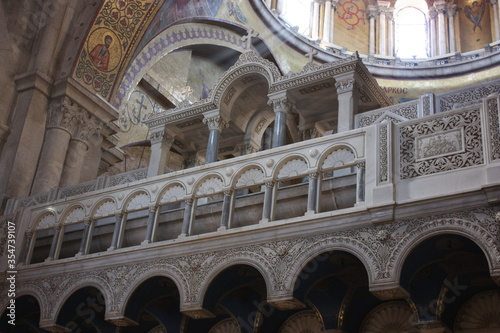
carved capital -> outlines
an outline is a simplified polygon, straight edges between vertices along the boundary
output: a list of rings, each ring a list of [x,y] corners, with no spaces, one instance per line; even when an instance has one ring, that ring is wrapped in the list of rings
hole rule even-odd
[[[318,173],[314,172],[313,173],[309,173],[309,175],[308,175],[310,179],[317,179],[318,177]]]
[[[149,206],[149,212],[156,213],[156,212],[158,208],[159,207],[155,204],[153,204]]]
[[[335,86],[337,90],[338,95],[339,94],[347,92],[353,91],[355,83],[355,80],[351,78],[352,79],[347,79],[336,81]]]
[[[192,205],[193,203],[193,198],[188,198],[184,200],[187,206],[188,205]]]
[[[52,102],[49,107],[47,121],[47,128],[62,128],[72,133],[74,132],[78,124],[79,124],[82,112],[80,106],[69,98],[67,97],[62,98],[62,99]]]
[[[292,110],[291,109],[293,105],[290,100],[286,97],[279,97],[281,98],[272,99],[268,101],[268,105],[273,107],[274,112],[283,112],[287,113]]]
[[[446,3],[443,1],[437,1],[439,2],[435,2],[434,5],[439,15],[440,14],[444,14],[446,11]]]
[[[175,138],[175,137],[168,134],[164,131],[161,131],[157,132],[152,132],[150,138],[151,144],[157,144],[161,143],[171,147],[174,142]]]
[[[103,128],[103,124],[100,120],[95,117],[91,115],[86,111],[82,110],[79,119],[79,125],[76,129],[74,136],[75,139],[85,142],[88,142],[89,138],[95,135],[100,136]]]
[[[453,18],[455,15],[457,11],[457,5],[455,4],[448,4],[447,7],[446,12],[449,18]]]
[[[258,147],[255,146],[251,144],[247,143],[248,144],[243,144],[236,147],[236,151],[243,155],[251,154],[259,151]]]
[[[216,130],[221,131],[222,128],[225,128],[229,126],[229,123],[219,115],[215,115],[213,116],[207,116],[203,119],[203,123],[208,125],[209,130]]]
[[[86,220],[85,221],[84,219],[83,224],[88,227],[89,226],[92,224],[92,220],[88,219]]]
[[[271,181],[267,182],[265,182],[266,189],[267,188],[274,188],[275,183]]]
[[[224,196],[231,196],[233,192],[233,190],[226,190],[222,193],[224,193]]]
[[[27,230],[25,233],[26,237],[28,238],[32,238],[34,234],[33,230]]]
[[[364,162],[361,162],[357,163],[358,170],[359,169],[365,169],[366,163]]]
[[[429,14],[430,18],[434,20],[437,16],[438,15],[437,11],[435,7],[431,7],[430,9],[429,7]]]
[[[370,5],[369,5],[366,12],[367,17],[370,21],[370,19],[375,19],[378,15],[378,8],[376,6]]]

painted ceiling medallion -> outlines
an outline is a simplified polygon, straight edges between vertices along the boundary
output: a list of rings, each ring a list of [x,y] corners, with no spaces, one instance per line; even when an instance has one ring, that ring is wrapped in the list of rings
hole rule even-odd
[[[319,319],[313,311],[304,311],[296,314],[291,317],[284,323],[279,332],[282,333],[313,333],[322,332],[324,327],[323,326]]]
[[[229,318],[221,321],[215,325],[210,329],[209,333],[240,333],[241,331],[237,323],[234,319]]]
[[[414,333],[418,332],[418,329],[412,325],[412,313],[408,304],[404,302],[398,302],[396,301],[382,304],[371,311],[367,316],[364,321],[360,332],[367,333]]]

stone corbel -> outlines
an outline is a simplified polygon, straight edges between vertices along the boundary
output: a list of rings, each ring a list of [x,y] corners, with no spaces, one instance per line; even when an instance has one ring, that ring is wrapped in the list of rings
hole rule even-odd
[[[185,309],[181,309],[181,312],[189,317],[193,319],[198,319],[215,318],[215,315],[210,311],[201,307],[191,308],[186,308],[182,307]]]
[[[292,297],[288,297],[286,298],[269,298],[268,297],[267,302],[278,309],[282,311],[301,309],[305,308],[304,304],[298,300]]]
[[[106,322],[107,321],[118,327],[125,327],[138,326],[139,324],[135,321],[127,317],[123,316],[118,316],[116,317],[106,318]]]
[[[404,299],[409,297],[410,295],[408,291],[397,283],[391,284],[382,284],[378,285],[370,286],[369,291],[378,298],[383,301],[387,300]]]

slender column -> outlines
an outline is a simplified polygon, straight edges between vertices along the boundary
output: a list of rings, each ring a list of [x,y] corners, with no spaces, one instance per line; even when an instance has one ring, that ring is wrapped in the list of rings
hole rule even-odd
[[[153,205],[149,207],[149,213],[148,217],[146,235],[145,239],[142,243],[142,245],[147,244],[152,242],[153,238],[153,233],[156,225],[157,217],[158,207],[159,206]]]
[[[86,220],[82,223],[84,223],[84,229],[83,233],[79,250],[76,256],[80,256],[88,253],[88,248],[91,229],[92,225],[92,221],[90,220]]]
[[[268,222],[273,219],[272,218],[272,209],[274,198],[274,191],[275,183],[271,181],[272,182],[266,182],[265,185],[265,189],[263,207],[263,214],[261,222]]]
[[[362,162],[357,164],[357,178],[356,199],[356,205],[359,205],[365,202],[365,162]]]
[[[394,8],[388,8],[387,16],[388,26],[388,56],[394,56],[395,54],[394,47],[395,43],[394,18]]]
[[[375,21],[377,14],[377,7],[372,5],[368,5],[368,9],[369,29],[369,55],[374,55],[376,52],[376,48]]]
[[[124,220],[127,214],[119,213],[115,215],[115,223],[114,230],[112,238],[112,242],[110,248],[108,248],[108,252],[109,251],[113,250],[119,247],[120,237],[121,239],[120,235],[122,230],[123,219]]]
[[[449,27],[448,26],[449,36],[449,52],[452,53],[456,52],[455,30],[455,23],[454,19],[456,12],[457,8],[457,4],[452,4],[447,6],[447,10],[446,12],[448,17],[448,21]]]
[[[442,55],[446,54],[446,44],[445,23],[445,18],[444,16],[446,4],[444,1],[440,0],[434,3],[438,14],[438,28],[437,26],[438,32],[438,55]]]
[[[59,242],[60,232],[62,228],[63,227],[59,224],[58,224],[54,226],[55,233],[54,234],[51,245],[48,258],[47,257],[46,261],[50,261],[54,259],[56,257],[56,253]]]
[[[498,0],[490,0],[490,3],[492,7],[494,15],[494,36],[495,40],[500,40],[500,24],[499,20],[500,20],[498,4]]]
[[[27,263],[28,256],[30,247],[32,242],[34,233],[30,230],[27,230],[25,234],[23,246],[20,255],[18,263],[23,264]]]
[[[331,36],[332,24],[332,20],[331,16],[332,12],[331,10],[332,4],[331,0],[326,0],[324,6],[324,12],[323,33],[323,40],[328,43],[332,43]]]
[[[334,43],[335,41],[334,29],[335,25],[335,20],[337,5],[339,0],[332,0],[331,13],[331,22],[330,33],[330,37],[331,43]]]
[[[220,116],[218,109],[217,111],[204,113],[203,123],[207,124],[209,128],[209,135],[206,154],[205,165],[217,161],[218,150],[219,144],[219,138],[220,132],[222,128],[228,127],[228,122]]]
[[[38,168],[32,190],[32,195],[41,194],[47,192],[52,188],[59,185],[66,156],[71,136],[79,121],[80,111],[78,106],[68,98],[64,98],[63,100],[56,103],[51,104],[48,117],[47,128]]]
[[[354,128],[354,114],[357,109],[358,105],[359,96],[356,92],[355,85],[355,79],[351,77],[336,78],[336,81],[335,85],[337,89],[338,97],[338,133],[345,131],[350,130]]]
[[[309,176],[308,195],[307,210],[306,215],[316,213],[317,201],[318,176],[318,174],[316,173],[310,173]]]
[[[167,163],[171,148],[175,138],[167,134],[164,129],[158,132],[152,132],[150,137],[151,145],[151,154],[148,169],[148,177],[156,176],[164,173],[164,170]]]
[[[268,100],[268,105],[272,106],[275,114],[274,128],[273,135],[272,144],[272,148],[280,147],[286,144],[286,123],[287,113],[291,111],[292,104],[286,96]]]
[[[379,39],[380,43],[379,48],[379,54],[386,56],[387,54],[387,23],[386,14],[388,9],[389,3],[384,1],[380,1],[378,2],[379,10]]]
[[[436,23],[437,15],[438,15],[436,10],[433,6],[429,10],[429,31],[430,51],[430,55],[432,56],[436,56],[437,54],[437,48],[436,27]]]
[[[231,221],[233,200],[234,200],[234,191],[230,190],[225,190],[224,193],[223,205],[222,208],[221,225],[220,229],[223,230],[227,229],[229,226]]]
[[[183,223],[182,227],[181,236],[187,236],[189,235],[189,231],[191,227],[192,217],[193,204],[194,200],[191,198],[189,198],[185,200],[185,210],[183,219]]]
[[[319,39],[319,34],[320,14],[320,6],[321,0],[314,0],[313,3],[313,16],[311,33],[311,37],[314,41],[315,40]]]

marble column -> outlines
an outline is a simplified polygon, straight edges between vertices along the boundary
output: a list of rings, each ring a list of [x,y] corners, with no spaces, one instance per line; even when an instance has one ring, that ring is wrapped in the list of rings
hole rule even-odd
[[[87,152],[89,147],[88,144],[88,140],[90,136],[98,131],[96,119],[92,116],[85,116],[82,123],[76,128],[76,132],[71,139],[68,148],[63,169],[59,186],[64,187],[79,184],[83,167],[85,162]]]
[[[436,26],[437,12],[435,8],[432,6],[429,10],[429,41],[430,55],[432,56],[436,56],[437,54],[437,43]]]
[[[370,5],[366,8],[368,9],[367,14],[369,22],[369,55],[374,55],[376,52],[376,41],[375,22],[378,10],[376,6]]]
[[[33,241],[33,235],[34,235],[33,231],[29,230],[25,232],[25,235],[23,245],[19,258],[18,262],[19,264],[23,264],[30,263],[26,260],[30,259],[28,257],[32,241]]]
[[[37,171],[31,194],[35,195],[48,192],[53,187],[58,186],[60,182],[66,156],[72,134],[78,124],[80,113],[80,108],[72,101],[68,98],[64,98],[63,100],[53,104],[50,106],[45,137]]]
[[[268,222],[272,220],[272,214],[274,202],[274,193],[275,183],[271,181],[265,183],[265,188],[264,197],[262,218],[261,222]]]
[[[456,4],[452,4],[447,6],[447,10],[446,11],[448,19],[448,23],[449,45],[449,53],[455,53],[456,51],[455,30],[455,20],[454,18],[457,10],[457,6]]]
[[[151,177],[163,174],[166,165],[167,165],[171,147],[174,141],[175,137],[167,134],[163,128],[161,131],[156,132],[152,132],[150,137],[151,145],[151,152],[150,159],[148,167],[148,177]]]
[[[332,36],[331,31],[333,30],[332,21],[332,12],[331,10],[332,4],[331,0],[326,0],[324,4],[324,12],[323,33],[323,40],[328,43],[332,43],[331,34]]]
[[[394,8],[388,8],[388,11],[386,15],[388,24],[388,46],[387,55],[391,57],[395,55],[395,41],[394,12]]]
[[[387,21],[386,14],[388,10],[389,3],[385,1],[380,1],[378,2],[379,14],[379,54],[385,56],[387,55]]]
[[[323,0],[314,0],[313,3],[313,15],[311,31],[311,37],[314,41],[315,40],[319,39],[319,35],[320,15],[320,5],[322,1]]]
[[[147,227],[145,239],[142,243],[142,245],[151,243],[153,241],[154,231],[156,228],[157,219],[158,213],[158,206],[154,205],[153,205],[149,207],[148,219],[147,223]]]
[[[86,220],[82,223],[84,223],[84,229],[83,233],[79,250],[77,254],[77,256],[88,254],[91,237],[91,234],[93,226],[93,221],[91,220]]]
[[[119,213],[118,212],[115,216],[115,223],[111,246],[108,249],[108,251],[111,251],[120,247],[122,230],[123,228],[124,221],[126,218],[127,214]]]
[[[318,181],[318,173],[310,173],[309,176],[308,193],[307,210],[306,215],[317,213],[317,205],[318,197],[317,199]]]
[[[44,261],[50,261],[54,259],[55,259],[58,254],[57,251],[60,239],[60,235],[62,227],[62,225],[58,224],[54,226],[54,229],[55,233],[54,233],[50,249],[48,258]]]
[[[222,208],[221,221],[221,225],[220,230],[224,230],[228,228],[230,225],[232,217],[232,213],[234,197],[234,191],[232,190],[225,190],[224,192],[224,196]]]
[[[494,15],[494,40],[500,40],[500,13],[499,7],[498,0],[490,0],[490,2]]]
[[[194,200],[191,198],[189,198],[185,200],[185,210],[183,218],[182,230],[180,236],[188,236],[191,228],[192,220],[193,206]]]
[[[446,43],[445,18],[444,14],[445,14],[446,3],[444,1],[440,0],[434,3],[438,14],[438,25],[437,29],[438,33],[438,55],[443,55],[447,53]]]
[[[287,114],[290,112],[293,105],[287,96],[282,96],[277,98],[268,100],[268,104],[273,107],[275,115],[274,127],[273,134],[272,144],[272,148],[280,147],[286,144],[286,124]]]
[[[357,168],[356,199],[356,206],[359,205],[363,204],[365,200],[365,162],[362,162],[357,164]]]
[[[206,156],[205,161],[205,165],[217,161],[218,150],[219,146],[219,138],[221,130],[229,125],[227,121],[220,115],[218,111],[212,112],[212,111],[204,114],[203,123],[207,124],[209,129],[209,136],[207,146]]]
[[[335,85],[337,90],[338,98],[338,133],[350,130],[354,128],[354,115],[357,110],[358,106],[359,98],[357,91],[356,92],[355,79],[351,76],[349,77],[337,77]]]

